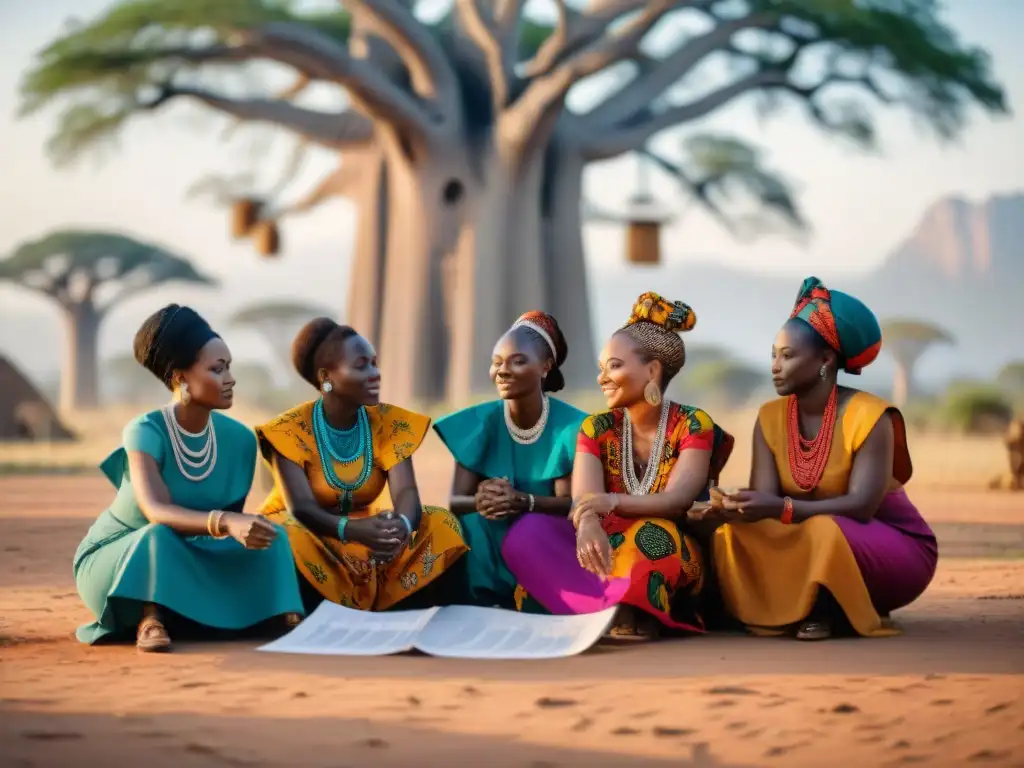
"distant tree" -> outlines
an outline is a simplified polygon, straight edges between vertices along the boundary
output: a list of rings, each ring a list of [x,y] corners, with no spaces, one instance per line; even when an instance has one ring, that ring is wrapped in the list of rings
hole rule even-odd
[[[685,379],[685,385],[687,389],[705,393],[727,407],[739,407],[747,404],[755,392],[766,383],[766,373],[744,362],[733,359],[724,358],[716,360],[710,360],[698,363],[689,371]]]
[[[1002,394],[990,385],[983,384],[972,386],[964,384],[952,387],[946,393],[944,407],[944,422],[946,426],[955,430],[968,433],[1002,433],[1007,429],[1013,418],[1013,408]]]
[[[250,328],[262,336],[269,346],[277,363],[286,371],[292,371],[291,344],[296,334],[303,325],[315,317],[333,315],[331,311],[322,307],[302,302],[272,299],[253,303],[236,312],[229,320],[233,326]]]
[[[155,286],[174,281],[211,285],[215,282],[197,271],[189,261],[159,246],[115,233],[81,230],[63,230],[24,244],[0,264],[0,278],[43,294],[56,302],[62,310],[66,332],[65,362],[62,367],[60,402],[62,410],[96,406],[99,398],[97,344],[101,322],[111,310],[127,299]]]
[[[1007,363],[996,376],[996,383],[999,388],[1010,397],[1015,399],[1024,396],[1024,360],[1018,360]]]
[[[155,404],[168,397],[167,391],[153,375],[137,362],[132,354],[122,354],[105,361],[101,364],[102,376],[101,394],[105,402],[113,402],[133,404]]]
[[[882,324],[883,349],[891,355],[895,363],[895,370],[893,388],[893,402],[900,407],[904,406],[914,390],[913,371],[918,361],[928,348],[936,344],[954,344],[954,338],[942,328],[927,322],[908,319],[893,319]]]

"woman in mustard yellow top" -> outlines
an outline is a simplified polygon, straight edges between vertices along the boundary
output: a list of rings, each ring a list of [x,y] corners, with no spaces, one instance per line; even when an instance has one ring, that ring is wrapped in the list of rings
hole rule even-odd
[[[260,513],[285,528],[298,570],[319,595],[335,603],[361,610],[386,610],[431,583],[467,550],[458,520],[446,509],[421,505],[411,459],[430,427],[430,418],[379,402],[380,379],[374,347],[353,329],[319,317],[303,327],[293,343],[293,363],[302,377],[322,393],[319,399],[293,408],[256,430],[261,452],[274,471],[275,486]]]
[[[883,617],[921,596],[934,575],[938,554],[935,536],[902,489],[912,472],[903,417],[897,409],[871,394],[836,385],[839,368],[855,375],[878,356],[882,335],[874,314],[857,299],[838,291],[830,291],[816,278],[806,279],[791,317],[777,336],[773,350],[773,382],[781,398],[764,404],[755,425],[751,489],[713,498],[711,515],[728,522],[716,530],[713,549],[717,574],[726,609],[756,633],[777,634],[793,627],[799,640],[828,639],[838,624],[848,623],[861,636],[895,634]]]

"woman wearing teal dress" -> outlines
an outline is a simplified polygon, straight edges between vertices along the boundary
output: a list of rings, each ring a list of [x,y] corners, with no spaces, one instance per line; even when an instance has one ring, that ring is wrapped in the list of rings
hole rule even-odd
[[[489,372],[501,398],[453,413],[436,421],[434,428],[456,460],[450,509],[460,517],[469,552],[460,559],[445,586],[444,602],[516,609],[516,581],[501,557],[501,543],[507,531],[525,515],[544,514],[567,517],[571,504],[570,483],[577,435],[586,414],[563,401],[547,396],[565,387],[560,368],[568,354],[567,344],[554,318],[540,311],[525,313],[495,345]]]
[[[256,438],[246,426],[218,412],[232,405],[235,380],[230,370],[231,356],[225,343],[196,312],[172,303],[147,319],[135,336],[134,357],[177,395],[177,402],[135,418],[123,431],[123,444],[100,465],[118,492],[112,504],[93,524],[74,556],[74,574],[79,594],[97,620],[78,629],[78,639],[88,644],[135,635],[138,650],[146,652],[170,650],[171,641],[164,623],[178,616],[202,626],[224,630],[241,630],[283,614],[294,622],[303,611],[289,545],[276,527],[261,517],[241,513],[255,470]]]

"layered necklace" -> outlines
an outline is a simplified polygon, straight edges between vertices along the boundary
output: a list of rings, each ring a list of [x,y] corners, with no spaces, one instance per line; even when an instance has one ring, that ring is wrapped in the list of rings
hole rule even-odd
[[[823,474],[831,449],[837,415],[838,386],[834,385],[828,399],[819,430],[814,438],[810,440],[805,439],[801,433],[800,428],[797,396],[793,395],[789,396],[787,440],[790,470],[797,487],[805,493],[817,488]]]
[[[504,401],[504,418],[509,434],[515,442],[524,445],[529,445],[535,443],[543,433],[549,418],[549,397],[542,395],[542,409],[540,417],[534,426],[524,429],[515,424],[511,412],[511,406],[508,400]]]
[[[162,408],[162,413],[169,437],[175,461],[182,476],[187,480],[193,482],[202,482],[214,471],[217,459],[217,443],[212,413],[203,430],[197,433],[191,433],[182,427],[175,416],[173,402]],[[185,438],[199,439],[206,438],[199,450],[191,450],[186,443]]]
[[[319,399],[313,408],[313,432],[326,482],[339,493],[339,503],[343,516],[351,510],[354,491],[358,490],[368,479],[372,470],[373,458],[372,438],[368,416],[364,407],[359,408],[355,425],[347,430],[336,429],[328,424],[324,414],[323,400]],[[334,462],[348,467],[361,459],[363,464],[360,472],[354,482],[346,482],[339,477],[334,468]]]
[[[662,400],[661,414],[642,481],[637,479],[634,465],[633,442],[633,429],[628,409],[623,409],[622,436],[622,475],[625,488],[630,495],[645,495],[650,494],[655,483],[665,444],[669,411],[669,400]]]

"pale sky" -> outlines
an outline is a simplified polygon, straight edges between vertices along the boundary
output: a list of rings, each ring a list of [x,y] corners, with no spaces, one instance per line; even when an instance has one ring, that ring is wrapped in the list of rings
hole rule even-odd
[[[45,144],[55,122],[52,113],[18,121],[18,86],[23,69],[70,15],[88,19],[110,5],[107,0],[51,0],[26,4],[0,0],[0,134],[5,182],[0,193],[0,255],[55,228],[78,226],[122,230],[162,243],[196,259],[201,268],[221,278],[225,289],[216,302],[230,309],[253,297],[296,294],[340,308],[344,296],[353,220],[352,207],[339,200],[308,216],[289,221],[284,230],[285,254],[276,261],[261,261],[247,244],[228,240],[226,213],[209,201],[186,199],[185,190],[204,174],[229,168],[233,158],[217,138],[221,122],[200,119],[202,111],[175,109],[134,121],[116,150],[98,164],[90,161],[72,169],[55,169],[46,157]],[[815,231],[806,246],[771,237],[751,243],[738,243],[706,217],[694,211],[672,226],[664,242],[669,265],[683,267],[691,259],[711,259],[743,269],[787,272],[801,277],[826,262],[830,272],[869,270],[912,231],[926,207],[940,196],[957,193],[975,199],[1024,187],[1024,124],[1018,116],[993,121],[977,113],[961,142],[944,146],[915,130],[902,112],[878,114],[882,151],[872,157],[824,136],[794,112],[760,123],[747,101],[726,109],[702,126],[738,133],[766,147],[771,164],[793,179]],[[1024,105],[1024,0],[947,0],[948,17],[963,39],[989,49],[1012,108]],[[590,170],[590,197],[604,208],[621,206],[633,183],[633,161],[619,160]],[[608,236],[607,226],[589,226],[586,233],[589,263],[595,268],[622,259],[622,236]],[[0,324],[46,310],[46,303],[0,287]],[[658,187],[666,204],[682,208],[668,181]],[[330,167],[330,156],[322,157],[323,167],[310,169],[307,179]]]

